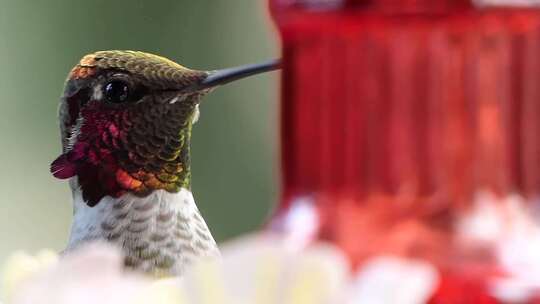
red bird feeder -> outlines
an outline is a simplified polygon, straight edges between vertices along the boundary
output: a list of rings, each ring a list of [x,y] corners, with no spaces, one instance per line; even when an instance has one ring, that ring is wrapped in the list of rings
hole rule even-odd
[[[272,0],[269,5],[283,42],[283,69],[281,115],[283,198],[272,223],[273,227],[307,242],[316,239],[334,242],[346,252],[357,270],[367,258],[388,254],[429,261],[440,269],[441,283],[431,303],[511,303],[493,291],[494,280],[515,275],[506,263],[504,251],[514,235],[523,236],[528,232],[515,232],[521,221],[534,224],[537,219],[533,212],[540,190],[540,8],[534,8],[540,1],[484,0]],[[528,304],[540,298],[532,293],[527,298]],[[528,251],[526,243],[519,250]]]

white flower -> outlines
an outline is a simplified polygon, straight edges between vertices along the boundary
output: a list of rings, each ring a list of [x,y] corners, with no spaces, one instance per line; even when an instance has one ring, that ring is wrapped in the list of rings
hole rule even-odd
[[[305,250],[293,250],[280,238],[268,235],[256,235],[228,243],[222,248],[223,260],[212,260],[202,261],[194,265],[182,279],[165,279],[154,281],[122,269],[121,256],[116,249],[101,243],[93,244],[75,251],[64,257],[57,263],[48,263],[48,267],[32,267],[37,271],[17,280],[17,268],[22,266],[23,272],[26,264],[35,264],[38,260],[25,255],[26,263],[8,263],[4,277],[10,285],[11,296],[7,299],[9,304],[66,304],[71,303],[128,304],[142,304],[149,303],[176,304],[245,303],[253,304],[264,303],[325,304],[336,303],[335,299],[344,293],[347,280],[348,266],[345,259],[338,250],[326,245],[314,245]]]
[[[365,304],[391,304],[395,303],[406,304],[419,304],[426,303],[433,294],[438,284],[438,273],[434,266],[426,262],[390,256],[381,256],[368,261],[363,265],[354,282],[351,289],[351,294],[348,300],[350,304],[360,303]]]
[[[208,304],[213,303],[246,303],[254,304],[258,303],[309,304],[336,303],[335,299],[343,294],[347,282],[348,266],[345,258],[340,251],[330,245],[318,244],[311,246],[304,250],[295,250],[288,246],[287,241],[275,236],[262,234],[240,239],[222,247],[223,262],[205,262],[198,264],[187,273],[182,283],[184,288],[189,294],[190,303]]]
[[[34,275],[54,265],[57,261],[57,254],[50,250],[42,250],[35,256],[31,256],[24,252],[16,252],[9,258],[3,271],[2,284],[3,297],[6,301],[10,301],[13,294],[19,284]]]
[[[133,303],[136,296],[143,289],[150,286],[150,281],[145,278],[130,273],[126,273],[122,268],[121,256],[116,249],[102,243],[95,243],[68,254],[57,263],[53,263],[43,269],[28,276],[25,280],[19,281],[10,287],[10,297],[6,298],[7,304],[70,304],[75,303],[79,304],[92,303],[106,304]],[[12,281],[11,275],[18,272],[12,269],[24,264],[12,261],[5,266],[8,271],[4,273],[5,281]],[[32,265],[31,258],[27,258],[26,264]]]
[[[4,281],[11,282],[11,296],[6,304],[91,304],[145,304],[149,303],[170,304],[347,304],[396,303],[411,304],[424,303],[433,294],[438,278],[436,270],[427,263],[395,257],[379,257],[367,261],[357,275],[351,278],[347,261],[341,251],[331,245],[320,243],[312,244],[301,250],[295,246],[290,246],[291,239],[269,234],[257,234],[226,243],[222,247],[222,259],[205,260],[197,262],[180,278],[153,280],[122,269],[121,255],[117,249],[101,243],[92,244],[71,253],[57,262],[47,263],[42,267],[32,267],[38,271],[15,280],[9,277],[17,273],[17,267],[25,268],[27,264],[35,265],[40,258],[33,261],[31,257],[25,256],[25,262],[8,263]]]
[[[516,194],[503,197],[498,197],[487,191],[478,193],[475,199],[472,210],[466,215],[462,217],[460,224],[460,237],[468,244],[476,244],[483,243],[493,248],[501,271],[506,272],[506,276],[489,279],[491,293],[504,302],[524,302],[540,290],[540,231],[540,226],[531,215],[532,211],[527,208],[531,205],[524,197]]]
[[[136,299],[131,304],[147,304],[151,303],[164,304],[180,304],[187,303],[183,290],[179,286],[179,281],[176,279],[161,279],[154,282],[140,291],[140,293],[137,293]]]

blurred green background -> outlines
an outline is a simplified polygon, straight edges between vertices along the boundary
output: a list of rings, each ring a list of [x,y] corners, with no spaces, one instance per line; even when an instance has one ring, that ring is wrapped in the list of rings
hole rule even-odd
[[[277,40],[263,0],[241,0],[77,1],[0,1],[0,165],[0,261],[16,249],[35,250],[45,247],[61,250],[65,245],[71,220],[71,198],[67,182],[54,179],[49,173],[49,164],[60,152],[57,118],[57,108],[64,80],[71,67],[86,53],[108,49],[133,49],[159,54],[192,68],[213,69],[260,61],[278,56]],[[195,125],[192,146],[193,192],[200,208],[216,238],[220,241],[257,228],[264,222],[276,197],[277,72],[244,80],[219,89],[207,97],[201,106],[201,120]]]

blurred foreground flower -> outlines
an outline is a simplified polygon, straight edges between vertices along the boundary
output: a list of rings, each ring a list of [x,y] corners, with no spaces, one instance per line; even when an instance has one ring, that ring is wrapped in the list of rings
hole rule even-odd
[[[259,234],[227,243],[222,247],[223,259],[202,261],[191,267],[182,279],[168,279],[154,280],[123,270],[120,252],[106,244],[96,243],[69,254],[57,262],[51,253],[40,254],[34,258],[19,253],[7,263],[4,273],[5,304],[19,304],[116,303],[144,304],[153,303],[248,304],[310,304],[397,303],[410,304],[423,303],[433,294],[437,281],[437,271],[428,264],[390,257],[380,257],[366,262],[358,275],[353,278],[349,275],[349,266],[341,252],[331,245],[315,244],[304,250],[299,250],[284,239],[268,234]]]
[[[57,262],[57,254],[50,250],[43,250],[34,256],[29,255],[24,252],[16,252],[7,261],[3,270],[2,285],[2,289],[4,293],[4,298],[9,301],[12,294],[21,283],[33,275],[50,267]]]
[[[348,265],[344,256],[336,249],[330,245],[318,244],[301,251],[292,249],[283,239],[270,235],[257,235],[229,243],[222,247],[223,262],[216,261],[197,264],[187,274],[183,282],[184,290],[190,293],[190,303],[336,303],[335,299],[340,296],[347,282],[348,270]]]
[[[59,304],[68,303],[98,303],[102,304],[117,303],[134,303],[135,296],[143,288],[149,286],[150,280],[137,275],[125,272],[122,268],[121,256],[117,250],[105,244],[96,243],[81,248],[75,252],[68,254],[56,263],[53,258],[43,261],[39,255],[35,258],[18,254],[8,261],[4,275],[4,282],[14,282],[9,285],[3,285],[6,303],[28,304],[51,303]],[[25,278],[19,279],[21,268]]]
[[[487,280],[488,289],[493,296],[504,303],[535,303],[539,299],[540,285],[540,231],[540,225],[535,216],[535,211],[530,209],[532,204],[520,195],[511,195],[500,198],[488,192],[478,193],[474,207],[468,216],[462,218],[460,224],[462,238],[470,243],[485,244],[494,248],[494,254],[497,260],[499,270],[503,274]]]
[[[300,252],[287,249],[278,238],[265,235],[258,235],[229,243],[223,247],[223,261],[213,260],[204,261],[194,265],[182,279],[164,279],[155,281],[137,274],[123,270],[120,253],[116,249],[101,243],[92,244],[67,255],[57,262],[55,256],[50,252],[33,257],[20,253],[15,254],[7,263],[4,269],[4,299],[8,304],[71,303],[131,303],[136,304],[151,303],[331,303],[343,290],[346,282],[348,267],[344,257],[337,250],[325,245],[317,245]]]

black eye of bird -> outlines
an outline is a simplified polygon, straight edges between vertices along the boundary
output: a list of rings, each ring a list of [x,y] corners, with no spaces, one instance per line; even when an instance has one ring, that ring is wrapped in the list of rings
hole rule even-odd
[[[130,91],[129,85],[125,82],[120,80],[113,80],[105,84],[103,91],[105,99],[109,102],[114,103],[121,103],[127,101],[129,97]]]

